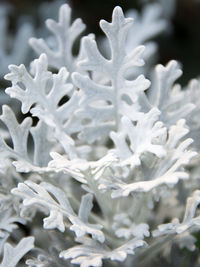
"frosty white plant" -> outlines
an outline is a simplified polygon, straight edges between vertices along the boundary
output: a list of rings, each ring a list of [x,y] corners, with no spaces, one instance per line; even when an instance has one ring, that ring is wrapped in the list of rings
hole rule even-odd
[[[23,65],[9,65],[10,73],[4,77],[12,83],[5,93],[21,102],[21,112],[27,116],[20,124],[9,106],[4,105],[2,109],[0,135],[0,153],[1,157],[0,172],[0,250],[2,261],[1,266],[24,266],[21,258],[29,251],[26,262],[28,267],[67,266],[78,263],[81,267],[118,266],[123,260],[123,266],[151,266],[156,255],[174,243],[191,250],[195,249],[195,238],[193,234],[200,230],[200,222],[197,208],[200,202],[200,194],[198,188],[198,160],[193,141],[198,142],[199,116],[198,100],[192,96],[199,93],[200,87],[198,80],[193,80],[184,91],[174,82],[182,73],[176,61],[171,61],[166,66],[156,65],[152,82],[140,73],[144,70],[144,42],[165,28],[166,23],[158,16],[152,17],[153,12],[151,8],[145,8],[146,20],[154,23],[152,32],[143,28],[143,23],[138,23],[139,38],[130,45],[129,30],[134,29],[133,19],[125,17],[120,7],[114,8],[111,23],[101,19],[100,26],[108,40],[110,57],[105,56],[99,51],[94,35],[81,37],[81,48],[78,56],[72,56],[72,49],[75,41],[85,27],[79,18],[70,24],[71,8],[65,4],[60,9],[58,22],[47,19],[47,26],[53,34],[53,46],[41,39],[31,39],[30,44],[40,56],[32,62],[29,70]],[[37,125],[32,125],[33,117],[37,117]],[[188,116],[193,116],[193,120],[187,122]],[[49,67],[54,67],[54,73],[50,71]],[[160,6],[156,5],[158,15]]]

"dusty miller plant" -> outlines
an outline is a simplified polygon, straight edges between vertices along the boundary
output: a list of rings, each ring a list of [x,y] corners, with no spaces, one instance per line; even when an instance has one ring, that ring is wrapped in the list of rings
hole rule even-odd
[[[5,90],[9,96],[21,102],[21,111],[27,117],[20,123],[11,108],[5,104],[2,108],[0,135],[0,152],[1,156],[0,171],[0,237],[1,267],[27,266],[31,267],[70,266],[77,264],[82,267],[115,266],[149,266],[160,252],[166,258],[174,244],[192,251],[195,250],[196,235],[200,227],[200,218],[197,208],[200,203],[200,192],[198,188],[198,134],[200,125],[199,114],[199,80],[192,80],[184,91],[175,83],[182,73],[178,63],[172,60],[166,66],[158,65],[152,70],[152,82],[143,75],[148,73],[144,59],[149,60],[155,50],[155,44],[149,42],[149,38],[164,30],[167,25],[167,19],[161,19],[162,9],[159,3],[147,6],[142,16],[135,22],[118,7],[113,10],[111,23],[101,19],[100,26],[105,35],[105,54],[100,52],[93,34],[81,37],[79,53],[75,57],[72,53],[73,46],[86,27],[80,18],[71,23],[71,8],[66,3],[60,7],[58,21],[50,19],[45,22],[53,38],[42,39],[30,38],[30,44],[40,57],[33,61],[28,69],[23,65],[9,65],[10,72],[4,77],[13,84]],[[136,13],[132,11],[128,13],[134,17]],[[138,27],[138,31],[134,31],[134,23]],[[26,261],[20,261],[26,253]]]

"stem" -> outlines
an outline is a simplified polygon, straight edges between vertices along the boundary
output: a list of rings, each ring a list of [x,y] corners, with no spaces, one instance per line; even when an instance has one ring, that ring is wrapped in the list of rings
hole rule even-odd
[[[112,218],[114,207],[114,202],[110,197],[108,198],[106,193],[103,194],[99,191],[97,182],[94,179],[90,172],[89,173],[89,174],[85,176],[87,180],[88,185],[91,189],[94,194],[99,205],[102,211],[104,217],[108,218],[108,221],[111,217]]]
[[[116,132],[119,130],[119,95],[118,97],[119,91],[119,87],[117,79],[115,79],[117,78],[113,79],[112,83],[115,93],[114,106],[115,110],[115,114],[116,130],[115,128]],[[115,76],[116,74],[116,78],[118,74],[116,72]]]

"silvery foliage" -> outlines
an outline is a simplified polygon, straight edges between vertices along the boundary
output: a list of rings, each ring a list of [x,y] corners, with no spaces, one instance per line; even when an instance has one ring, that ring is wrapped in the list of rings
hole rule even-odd
[[[1,265],[3,267],[4,267],[8,266],[13,267],[17,266],[18,263],[25,254],[32,249],[33,249],[34,246],[33,241],[34,243],[34,238],[32,237],[26,237],[21,240],[15,248],[14,248],[8,243],[7,242],[4,246],[4,250],[3,259]]]
[[[130,51],[135,48],[139,45],[145,45],[145,49],[143,55],[143,57],[146,63],[141,70],[135,69],[129,70],[129,76],[135,76],[139,72],[145,74],[151,71],[151,66],[156,62],[158,50],[157,48],[157,44],[153,41],[151,39],[156,36],[170,28],[170,20],[166,19],[163,15],[167,13],[160,3],[150,3],[145,6],[140,14],[137,10],[129,10],[125,15],[134,19],[135,26],[130,28],[127,38],[126,45],[126,51]]]
[[[81,19],[76,19],[71,25],[71,8],[67,5],[62,5],[59,11],[59,15],[58,22],[52,19],[46,20],[46,25],[49,31],[52,32],[56,39],[52,39],[50,43],[49,40],[45,41],[41,38],[40,39],[32,38],[30,40],[30,44],[38,54],[45,53],[47,56],[49,65],[54,68],[59,69],[62,67],[66,67],[71,74],[77,67],[77,62],[78,58],[74,57],[72,53],[72,48],[74,43],[79,36],[85,29],[85,25]]]
[[[156,63],[158,52],[158,48],[156,43],[151,39],[161,33],[170,33],[171,29],[170,19],[175,9],[175,0],[168,1],[166,6],[166,1],[160,1],[156,1],[153,3],[146,3],[141,12],[135,9],[131,9],[126,12],[126,17],[131,17],[134,21],[134,27],[130,27],[130,28],[127,34],[127,38],[125,46],[126,51],[130,52],[135,48],[140,45],[145,45],[145,49],[143,53],[143,58],[146,64],[139,68],[131,68],[126,75],[128,76],[135,77],[139,74],[147,74],[151,73],[152,65]],[[102,49],[108,57],[110,53],[109,45],[106,38],[101,38],[101,43]]]
[[[3,77],[8,71],[8,65],[12,63],[15,64],[19,64],[22,62],[27,63],[29,55],[30,49],[27,43],[29,38],[33,35],[34,30],[32,26],[22,15],[21,20],[17,21],[17,29],[15,33],[11,32],[9,28],[10,20],[9,16],[12,15],[13,11],[11,7],[7,4],[0,3],[0,61],[1,65],[0,72],[0,89],[6,89],[3,81]],[[3,90],[0,90],[0,105],[8,103],[14,107],[15,112],[19,112],[19,105],[15,103],[5,94]]]
[[[26,22],[22,23],[18,28],[16,35],[14,37],[12,33],[8,33],[8,22],[9,24],[8,16],[10,12],[10,7],[4,4],[0,5],[0,60],[1,64],[0,75],[1,79],[8,71],[8,65],[12,63],[15,64],[20,64],[20,62],[25,62],[27,57],[27,55],[30,50],[31,49],[27,46],[27,42],[33,33],[33,28],[30,23]]]
[[[145,45],[137,43],[128,49],[126,42],[129,32],[134,26],[132,18],[126,18],[120,6],[114,9],[111,23],[101,19],[100,26],[109,42],[110,58],[104,57],[100,52],[93,35],[82,37],[79,56],[74,57],[71,50],[77,37],[81,34],[85,26],[79,19],[71,23],[70,19],[71,8],[66,4],[60,7],[58,22],[47,19],[47,26],[55,37],[53,46],[41,39],[31,39],[30,43],[40,56],[32,62],[30,71],[23,65],[9,65],[10,73],[4,77],[12,83],[5,93],[21,102],[21,110],[27,117],[20,123],[11,108],[5,104],[2,109],[0,135],[0,152],[1,156],[0,171],[0,252],[2,256],[1,266],[22,266],[18,261],[31,249],[26,263],[29,267],[68,266],[78,264],[82,267],[109,265],[114,267],[117,261],[123,262],[123,266],[141,266],[144,259],[154,258],[157,252],[170,247],[169,243],[176,242],[182,248],[195,249],[195,238],[192,234],[199,230],[200,222],[197,208],[200,202],[200,194],[198,190],[198,163],[197,153],[192,146],[193,140],[198,143],[199,115],[198,103],[199,81],[194,79],[183,92],[175,82],[182,72],[177,61],[171,61],[165,66],[159,65],[155,67],[152,83],[140,72],[143,70]],[[142,33],[141,43],[160,31],[164,24],[154,23],[154,31],[150,33],[148,29],[137,27]],[[22,224],[30,230],[32,237],[23,237]],[[32,117],[37,117],[38,123],[34,126]],[[54,67],[58,72],[51,72],[48,67]],[[165,224],[166,218],[173,221]],[[40,219],[43,213],[43,225]],[[36,243],[33,247],[34,235]],[[184,166],[190,166],[191,171]],[[189,116],[193,119],[186,121]]]

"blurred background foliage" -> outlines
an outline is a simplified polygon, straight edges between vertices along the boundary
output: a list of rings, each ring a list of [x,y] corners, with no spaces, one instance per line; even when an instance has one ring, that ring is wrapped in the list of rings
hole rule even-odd
[[[200,1],[196,0],[176,0],[176,9],[172,19],[172,31],[167,34],[162,34],[155,39],[159,46],[159,63],[166,64],[169,60],[174,59],[178,60],[182,64],[184,73],[180,81],[184,86],[188,81],[190,79],[196,77],[200,74]],[[91,0],[72,0],[70,1],[62,1],[68,3],[71,5],[73,12],[73,17],[81,17],[87,26],[87,33],[94,32],[97,36],[102,34],[99,28],[99,20],[102,18],[109,20],[114,6],[119,5],[123,8],[124,11],[134,8],[141,10],[142,2],[152,2],[154,1],[136,0],[103,0],[99,1]],[[50,6],[53,0],[5,0],[1,0],[2,3],[9,3],[12,8],[12,12],[10,14],[9,26],[11,30],[15,30],[16,25],[15,21],[23,15],[27,15],[32,21],[35,27],[38,27],[44,23],[44,19],[38,14],[39,6],[44,2],[49,2],[49,7],[46,11],[47,16],[51,17],[51,13]]]

